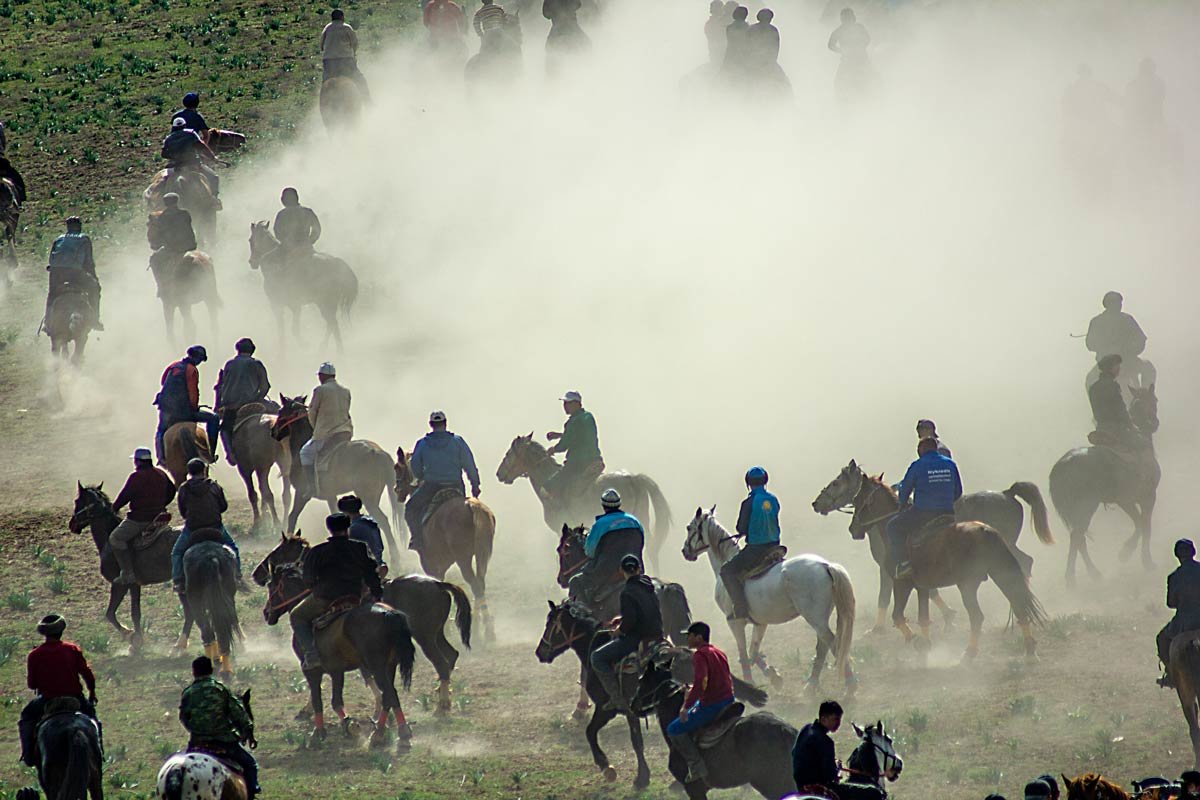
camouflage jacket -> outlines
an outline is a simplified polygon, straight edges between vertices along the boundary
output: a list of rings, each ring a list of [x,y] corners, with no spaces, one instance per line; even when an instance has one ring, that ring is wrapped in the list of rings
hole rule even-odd
[[[180,720],[194,740],[227,743],[235,743],[250,737],[253,732],[253,723],[241,702],[227,687],[210,675],[197,679],[183,691],[180,707]]]

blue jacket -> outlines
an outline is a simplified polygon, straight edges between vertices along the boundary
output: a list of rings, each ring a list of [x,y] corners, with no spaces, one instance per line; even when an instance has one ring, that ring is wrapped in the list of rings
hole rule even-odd
[[[184,556],[191,543],[191,531],[185,526],[173,546],[171,553],[172,579],[177,582],[184,580],[183,567]],[[223,544],[231,548],[237,558],[239,573],[241,568],[240,552],[237,544],[222,524],[221,528]]]
[[[585,541],[584,550],[586,555],[590,558],[595,558],[601,539],[609,532],[626,529],[636,529],[644,535],[644,528],[636,517],[620,510],[598,515]]]
[[[367,515],[363,515],[353,522],[350,529],[350,538],[366,545],[378,564],[385,565],[384,548],[379,525],[374,519]]]
[[[951,459],[937,452],[929,452],[920,457],[910,465],[899,488],[899,497],[901,504],[907,503],[911,495],[915,510],[925,511],[953,512],[954,503],[963,495],[963,487],[957,465]]]
[[[480,478],[472,452],[463,438],[446,430],[428,432],[415,446],[409,462],[414,476],[417,480],[435,483],[450,483],[461,484],[463,471],[465,472],[473,490],[480,487]]]
[[[779,518],[780,505],[778,499],[762,486],[756,486],[742,502],[735,531],[746,537],[747,545],[770,544],[779,544],[781,532]]]
[[[57,238],[53,244],[49,256],[49,269],[81,269],[95,276],[95,267],[91,239],[84,233],[66,233]]]

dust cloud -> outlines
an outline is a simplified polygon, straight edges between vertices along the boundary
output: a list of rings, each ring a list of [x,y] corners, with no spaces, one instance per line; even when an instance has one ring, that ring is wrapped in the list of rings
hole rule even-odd
[[[225,307],[216,334],[197,318],[211,360],[202,367],[203,402],[238,336],[254,337],[277,393],[309,393],[319,363],[331,359],[354,396],[355,435],[410,449],[436,407],[473,446],[499,526],[492,586],[530,586],[529,603],[554,596],[551,538],[529,485],[499,486],[493,474],[512,436],[561,429],[561,392],[578,388],[596,417],[608,466],[648,473],[661,483],[677,517],[660,572],[685,583],[700,613],[711,613],[709,570],[678,558],[685,523],[698,504],[711,505],[731,524],[748,465],[766,465],[783,506],[784,540],[794,552],[814,551],[849,565],[864,613],[872,606],[877,574],[864,545],[850,541],[842,516],[817,517],[808,504],[849,459],[895,477],[913,457],[915,419],[932,416],[959,459],[968,492],[1032,479],[1043,489],[1055,458],[1083,442],[1091,421],[1082,382],[1092,360],[1078,339],[1107,289],[1118,289],[1147,332],[1160,377],[1162,486],[1155,547],[1162,566],[1188,518],[1180,513],[1200,472],[1187,457],[1197,444],[1194,293],[1197,175],[1181,142],[1198,121],[1197,7],[1184,3],[921,3],[861,10],[879,80],[864,97],[838,98],[821,3],[792,3],[774,8],[795,101],[775,106],[719,93],[685,96],[679,81],[705,61],[706,2],[614,2],[589,27],[594,49],[556,82],[543,77],[544,24],[533,8],[526,14],[524,79],[518,87],[465,90],[458,70],[429,67],[419,37],[362,62],[376,99],[359,131],[331,140],[314,113],[297,142],[284,150],[257,151],[224,179],[221,240],[214,252]],[[55,391],[101,397],[112,448],[75,454],[54,478],[119,481],[132,447],[151,441],[158,374],[190,342],[166,342],[139,226],[130,229],[119,252],[99,247],[108,332],[95,337],[82,376],[52,383]],[[245,245],[251,221],[274,217],[280,188],[291,185],[323,221],[320,249],[348,260],[362,282],[342,355],[327,346],[316,309],[306,309],[302,337],[281,340]],[[1076,142],[1063,134],[1062,97],[1083,62],[1114,92],[1110,126]],[[1152,57],[1166,86],[1166,131],[1151,139],[1124,125],[1121,97],[1143,58]],[[1058,595],[1066,552],[1063,525],[1052,516],[1060,544],[1049,550],[1024,534],[1050,612],[1084,600]],[[1093,552],[1109,571],[1128,521],[1102,512]],[[532,639],[533,619],[504,620],[501,635]],[[234,498],[241,483],[224,463],[214,471]],[[1106,142],[1102,158],[1080,165],[1079,153]],[[313,504],[301,527],[319,530],[322,509]]]

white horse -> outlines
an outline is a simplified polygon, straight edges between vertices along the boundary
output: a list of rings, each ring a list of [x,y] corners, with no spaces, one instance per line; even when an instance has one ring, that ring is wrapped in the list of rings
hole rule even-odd
[[[159,800],[246,800],[248,793],[244,779],[215,757],[201,752],[181,752],[173,755],[165,762],[158,774],[155,797]]]
[[[767,664],[761,645],[768,625],[785,623],[802,616],[817,634],[816,650],[807,684],[810,689],[817,688],[827,655],[832,649],[836,667],[844,676],[848,689],[853,690],[857,682],[850,661],[856,609],[856,601],[849,575],[844,567],[816,555],[805,554],[787,559],[746,582],[745,589],[753,627],[752,640],[748,650],[746,639],[746,620],[730,620],[729,625],[736,640],[744,679],[751,680],[751,665],[757,665],[777,688],[782,679],[777,670]],[[707,512],[697,507],[696,515],[687,527],[687,536],[682,553],[685,560],[694,561],[706,550],[716,580],[715,599],[719,608],[727,615],[733,610],[732,602],[720,577],[720,568],[738,553],[736,538],[728,533],[715,517],[715,506]],[[829,625],[830,615],[837,610],[836,635]]]

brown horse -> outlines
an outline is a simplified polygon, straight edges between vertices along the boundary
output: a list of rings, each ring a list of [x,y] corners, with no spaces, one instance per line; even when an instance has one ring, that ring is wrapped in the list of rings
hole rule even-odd
[[[203,251],[193,250],[176,259],[163,257],[151,259],[151,269],[157,284],[157,293],[162,303],[164,319],[168,335],[174,342],[175,338],[174,319],[177,310],[182,321],[184,337],[190,342],[196,338],[196,327],[191,308],[194,304],[205,303],[210,319],[211,331],[215,336],[218,330],[218,314],[222,304],[217,288],[213,259]]]
[[[18,261],[15,245],[15,238],[18,231],[22,205],[25,199],[25,191],[23,181],[9,177],[0,177],[0,242],[2,242],[3,252],[0,256],[0,261],[5,267],[0,283],[11,284],[10,271],[17,269]],[[0,160],[7,162],[0,153]]]
[[[278,405],[268,400],[263,402],[248,404],[240,409],[232,431],[229,435],[238,471],[246,487],[253,514],[252,529],[256,530],[261,522],[258,493],[254,489],[254,480],[256,476],[263,500],[277,529],[281,528],[281,520],[277,511],[274,494],[270,486],[269,474],[272,466],[278,466],[282,477],[283,485],[283,511],[286,516],[291,498],[291,454],[289,448],[273,437],[272,431],[277,419]]]
[[[1077,777],[1073,780],[1062,775],[1066,792],[1066,800],[1131,800],[1132,796],[1116,784],[1096,773],[1088,773]]]
[[[204,426],[194,422],[179,422],[170,426],[163,435],[164,458],[165,467],[175,481],[177,487],[187,479],[187,463],[193,458],[200,458],[207,462],[211,462],[211,446]]]
[[[50,339],[53,355],[69,359],[75,366],[81,363],[90,333],[95,327],[97,321],[95,307],[87,294],[80,291],[68,291],[55,298],[46,317],[44,328]]]
[[[486,641],[495,641],[494,622],[489,610],[486,595],[486,572],[492,554],[496,523],[494,513],[476,497],[446,500],[432,512],[425,524],[425,542],[419,553],[422,570],[427,574],[441,581],[450,567],[457,565],[464,579],[470,587],[484,628]],[[396,498],[402,503],[406,500],[415,483],[408,460],[402,448],[398,448],[394,471],[397,477]]]
[[[1194,764],[1200,769],[1200,631],[1189,631],[1177,635],[1172,641],[1169,654],[1168,672],[1175,686],[1181,707],[1187,724],[1193,748]]]
[[[179,207],[189,212],[197,239],[201,246],[208,246],[215,241],[217,211],[221,208],[220,202],[216,197],[207,177],[201,172],[191,169],[163,169],[158,172],[143,194],[149,213],[164,209],[162,198],[165,194],[174,193],[179,196]]]
[[[331,135],[356,126],[362,114],[363,98],[360,89],[349,77],[334,77],[322,82],[319,95],[319,110],[326,131]]]
[[[1027,658],[1036,658],[1036,646],[1031,627],[1045,623],[1045,612],[1029,586],[1028,579],[1001,536],[994,528],[979,522],[960,522],[914,536],[909,555],[913,573],[910,578],[895,581],[893,622],[908,642],[915,638],[904,617],[905,606],[914,588],[919,593],[919,622],[924,636],[915,644],[927,649],[929,641],[929,594],[930,590],[957,585],[970,620],[970,639],[964,658],[970,660],[978,654],[980,633],[984,617],[977,598],[978,587],[990,577],[1007,598],[1024,637]],[[898,512],[899,502],[896,492],[879,477],[864,476],[862,488],[855,500],[851,526],[862,528],[867,522],[884,519]]]

